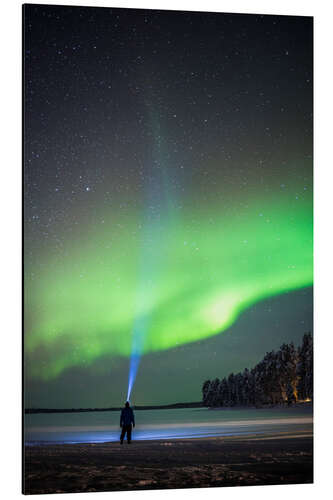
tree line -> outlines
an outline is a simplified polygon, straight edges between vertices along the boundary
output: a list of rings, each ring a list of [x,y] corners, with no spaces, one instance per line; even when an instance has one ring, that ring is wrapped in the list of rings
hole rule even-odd
[[[313,339],[311,333],[305,333],[301,344],[297,349],[292,342],[288,344],[284,343],[277,351],[268,352],[260,362],[250,370],[245,368],[243,372],[233,373],[222,379],[206,380],[202,387],[203,405],[210,407],[230,407],[238,405],[249,406],[255,406],[285,404],[289,405],[295,402],[313,400]]]

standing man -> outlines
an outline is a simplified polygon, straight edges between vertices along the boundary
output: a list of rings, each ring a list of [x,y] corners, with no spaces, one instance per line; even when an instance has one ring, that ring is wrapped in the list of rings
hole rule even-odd
[[[120,426],[122,430],[120,438],[120,444],[123,444],[123,442],[126,432],[127,434],[127,439],[129,445],[131,443],[131,439],[132,425],[133,423],[133,428],[135,427],[135,423],[134,414],[133,410],[130,407],[128,400],[125,404],[125,408],[122,409],[120,419]]]

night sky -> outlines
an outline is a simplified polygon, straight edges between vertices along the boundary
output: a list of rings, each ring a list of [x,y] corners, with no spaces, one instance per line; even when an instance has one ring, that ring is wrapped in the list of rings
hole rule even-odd
[[[141,358],[132,395],[133,404],[156,404],[200,400],[202,381],[252,367],[267,351],[278,348],[283,341],[299,343],[304,332],[312,331],[313,300],[312,295],[312,17],[199,13],[100,8],[25,5],[24,10],[24,254],[25,374],[26,406],[47,407],[119,406],[126,397],[130,355]]]

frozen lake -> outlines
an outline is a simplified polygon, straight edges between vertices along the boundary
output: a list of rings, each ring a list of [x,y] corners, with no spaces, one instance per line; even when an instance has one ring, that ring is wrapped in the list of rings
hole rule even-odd
[[[255,434],[268,437],[275,434],[286,433],[293,435],[311,435],[313,430],[313,421],[312,406],[302,407],[262,409],[218,409],[196,408],[153,410],[141,410],[135,411],[136,426],[132,434],[133,440],[170,439],[193,438],[221,436],[237,436]],[[98,412],[40,414],[31,414],[25,415],[25,428],[24,439],[26,444],[69,443],[93,443],[113,441],[118,441],[120,433],[120,412],[103,411]]]

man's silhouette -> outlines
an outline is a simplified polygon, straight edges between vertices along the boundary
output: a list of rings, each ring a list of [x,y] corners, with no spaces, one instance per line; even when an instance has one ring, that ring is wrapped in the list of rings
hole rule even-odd
[[[132,425],[133,423],[133,428],[135,427],[135,423],[134,414],[133,410],[130,407],[128,400],[125,404],[125,408],[122,409],[120,419],[120,427],[122,427],[122,430],[120,438],[120,443],[123,444],[123,442],[126,432],[127,434],[127,439],[129,445],[131,443],[131,439]]]

